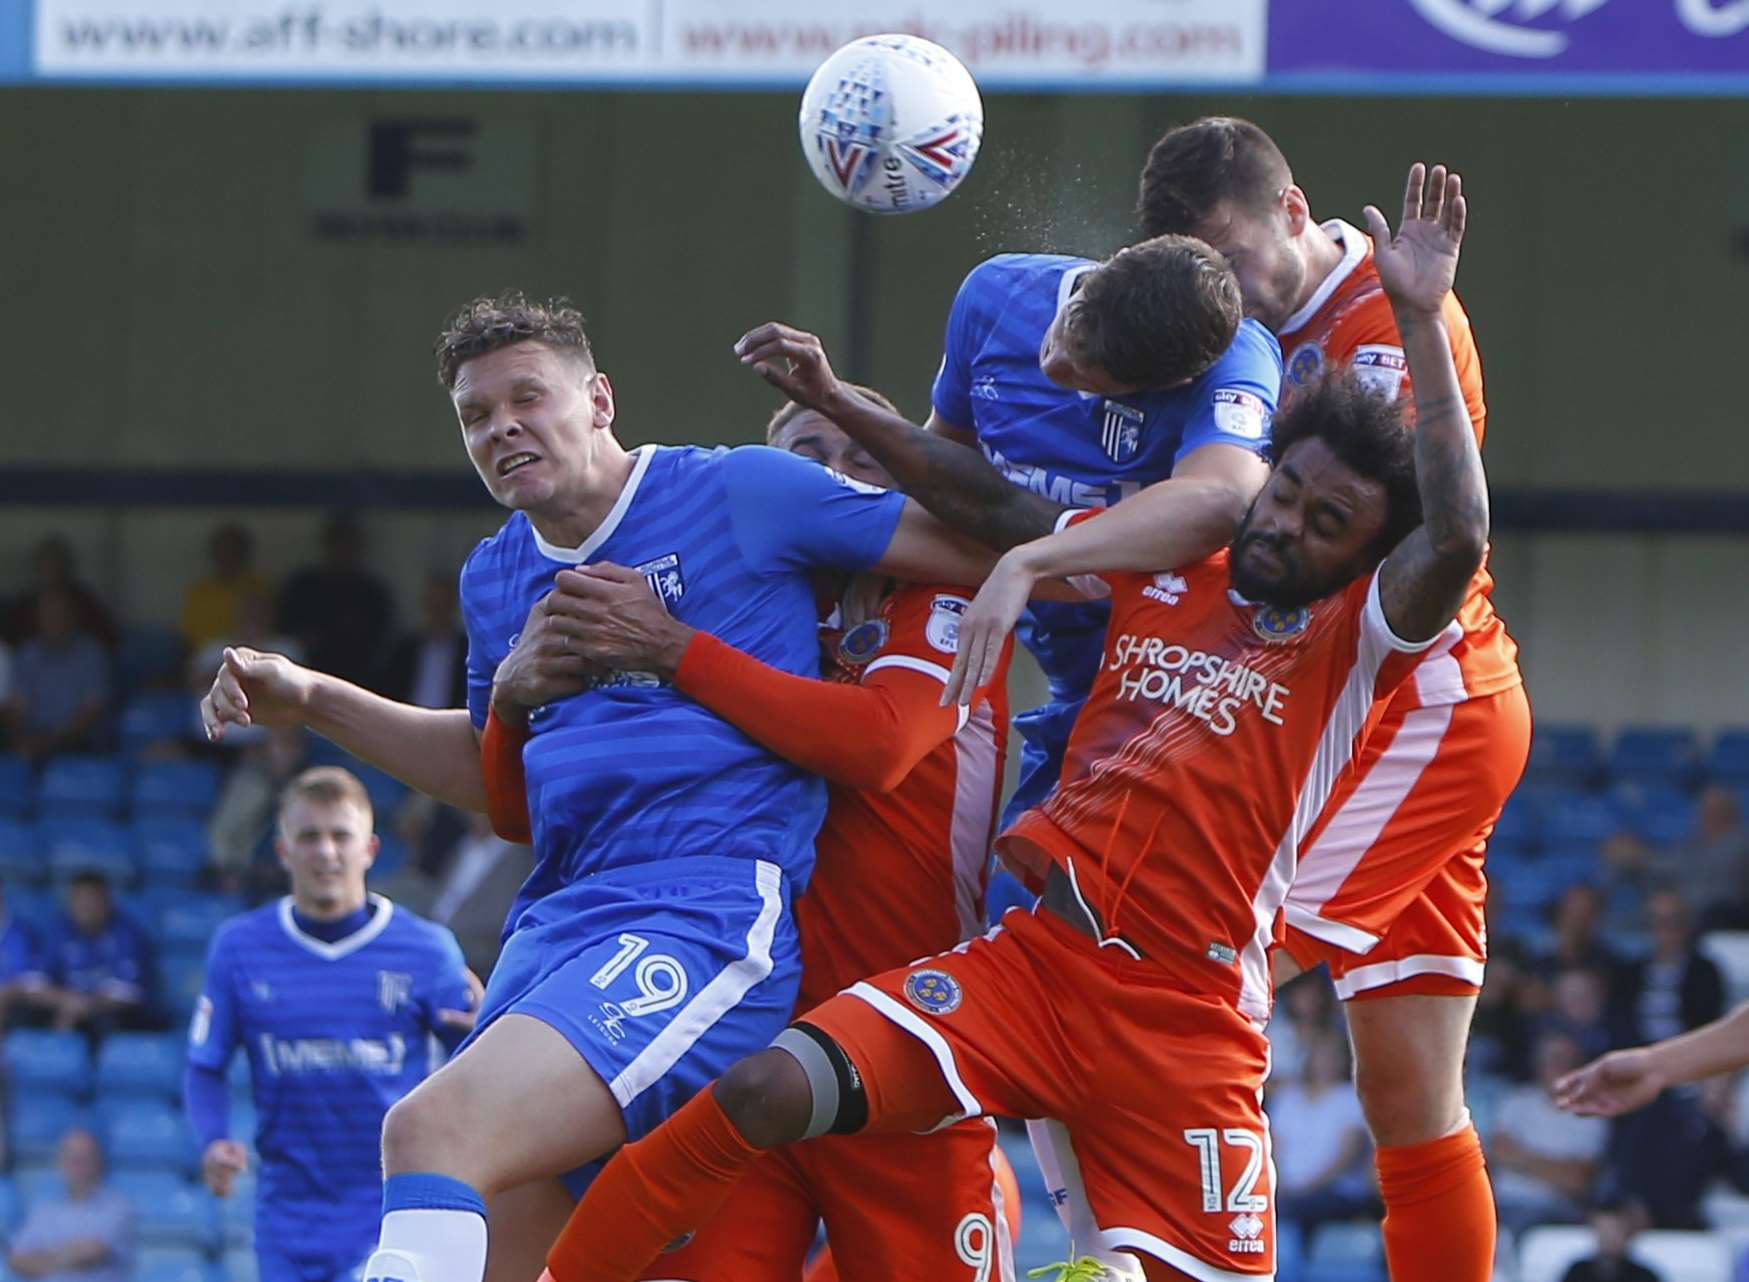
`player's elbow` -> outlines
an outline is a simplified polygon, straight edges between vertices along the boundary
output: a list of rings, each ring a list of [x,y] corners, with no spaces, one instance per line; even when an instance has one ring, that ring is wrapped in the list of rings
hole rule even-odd
[[[1490,523],[1487,503],[1484,497],[1435,523],[1429,522],[1429,538],[1433,552],[1441,563],[1470,574],[1480,568],[1485,556],[1490,530]]]

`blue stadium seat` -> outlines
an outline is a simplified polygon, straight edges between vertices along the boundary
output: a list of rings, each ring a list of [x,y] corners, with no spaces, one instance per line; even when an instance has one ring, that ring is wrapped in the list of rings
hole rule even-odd
[[[118,1101],[105,1109],[109,1113],[107,1151],[113,1169],[153,1169],[192,1173],[198,1165],[195,1141],[184,1119],[169,1104],[143,1101]]]
[[[1542,796],[1532,789],[1520,787],[1507,801],[1497,822],[1492,839],[1493,844],[1513,845],[1525,850],[1532,850],[1540,843],[1542,822]]]
[[[133,843],[126,828],[110,820],[98,818],[43,818],[36,824],[36,841],[47,854],[50,873],[59,882],[83,871],[101,871],[116,888],[132,885],[136,875]]]
[[[165,683],[181,684],[184,643],[180,634],[175,628],[160,626],[131,626],[123,630],[120,646],[120,662],[123,684],[129,690]]]
[[[11,1150],[18,1161],[53,1162],[61,1138],[73,1127],[91,1127],[92,1113],[69,1096],[18,1091],[11,1102],[8,1135]]]
[[[252,1098],[249,1060],[246,1055],[238,1055],[233,1057],[228,1069],[226,1078],[233,1100]]]
[[[408,791],[407,786],[385,772],[365,763],[354,760],[345,767],[359,778],[369,796],[376,814],[379,833],[389,827],[389,820],[402,803]]]
[[[34,826],[12,817],[0,816],[0,877],[10,887],[18,883],[39,884],[47,879],[48,867],[46,852],[41,849]]]
[[[176,1097],[180,1089],[183,1063],[183,1037],[179,1034],[133,1033],[112,1033],[104,1040],[98,1053],[96,1069],[96,1089],[105,1098],[128,1096],[168,1099]]]
[[[126,771],[121,762],[112,757],[70,755],[51,759],[44,768],[37,787],[36,810],[41,818],[67,817],[86,818],[117,815],[123,809],[126,798]]]
[[[82,1095],[89,1089],[91,1077],[90,1053],[85,1037],[75,1033],[33,1029],[17,1029],[6,1035],[3,1051],[6,1076],[14,1092],[50,1092],[68,1096]]]
[[[33,1160],[16,1162],[13,1170],[12,1180],[22,1204],[27,1208],[34,1202],[47,1197],[59,1196],[65,1192],[65,1182],[53,1161]]]
[[[159,999],[166,1012],[179,1023],[183,1022],[192,1012],[201,990],[204,977],[204,960],[200,956],[183,955],[162,957],[159,966]]]
[[[241,910],[237,901],[229,897],[216,895],[186,894],[174,903],[164,905],[157,920],[158,936],[167,951],[189,956],[190,946],[195,954],[201,954],[218,926]]]
[[[239,1180],[228,1197],[219,1201],[220,1232],[226,1248],[249,1248],[253,1241],[253,1225],[256,1206],[256,1182]],[[234,1277],[227,1269],[227,1276]]]
[[[247,1244],[231,1246],[225,1253],[221,1262],[221,1273],[227,1282],[260,1282],[259,1267],[258,1260],[254,1252]]]
[[[180,690],[154,690],[135,694],[125,705],[119,720],[118,731],[124,752],[134,752],[151,744],[194,738],[199,729],[198,702],[190,695]]]
[[[135,820],[132,831],[136,862],[147,885],[158,887],[185,887],[193,885],[211,865],[206,825],[195,818],[144,818]]]
[[[23,1207],[23,1200],[13,1181],[8,1177],[0,1176],[0,1235],[8,1235],[21,1219]]]
[[[1537,782],[1584,786],[1593,782],[1600,771],[1603,760],[1596,731],[1589,726],[1554,723],[1534,725],[1526,777]]]
[[[29,762],[22,757],[11,755],[0,755],[0,815],[19,817],[28,813],[34,801],[34,780]]]
[[[1324,1225],[1313,1238],[1306,1256],[1305,1282],[1385,1282],[1382,1242],[1377,1224],[1336,1223]]]
[[[1712,781],[1735,786],[1749,785],[1749,728],[1737,728],[1720,731],[1706,760],[1706,773]]]
[[[1612,791],[1613,799],[1629,830],[1654,847],[1668,849],[1695,836],[1698,805],[1688,792],[1667,784],[1628,783],[1617,784]]]
[[[142,1246],[135,1251],[134,1282],[216,1282],[217,1276],[203,1252],[189,1247],[167,1246]]]
[[[1695,734],[1691,729],[1663,727],[1630,727],[1619,733],[1610,756],[1610,772],[1615,781],[1670,785],[1680,787],[1692,786],[1698,774],[1699,752]]]
[[[111,1187],[131,1199],[137,1211],[136,1233],[140,1245],[150,1247],[180,1246],[204,1251],[215,1248],[221,1243],[220,1218],[215,1198],[203,1188],[194,1185],[167,1171],[120,1171],[110,1178]]]
[[[221,785],[221,772],[215,764],[202,761],[165,761],[142,764],[135,776],[132,793],[133,812],[136,818],[183,818],[204,819],[217,801]]]
[[[1553,796],[1544,810],[1542,832],[1544,843],[1548,846],[1589,844],[1595,847],[1622,830],[1623,818],[1616,806],[1606,795],[1570,792]]]
[[[378,827],[379,849],[368,873],[370,879],[377,881],[393,876],[406,866],[410,853],[406,844],[391,833],[384,832]]]

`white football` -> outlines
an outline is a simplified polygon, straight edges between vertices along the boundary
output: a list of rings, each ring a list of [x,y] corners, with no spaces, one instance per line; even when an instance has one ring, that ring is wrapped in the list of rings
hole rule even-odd
[[[842,47],[816,69],[802,97],[799,124],[804,153],[816,178],[831,194],[859,209],[876,213],[907,213],[929,208],[948,196],[968,174],[979,150],[983,127],[982,103],[974,80],[963,64],[943,47],[908,34],[866,36]]]

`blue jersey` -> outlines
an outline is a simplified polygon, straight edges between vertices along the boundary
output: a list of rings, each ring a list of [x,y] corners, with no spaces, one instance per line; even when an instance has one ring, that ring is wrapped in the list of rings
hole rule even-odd
[[[438,1012],[472,1007],[462,956],[451,932],[372,895],[375,911],[361,928],[329,944],[300,929],[289,897],[225,922],[209,947],[203,988],[190,1029],[191,1064],[221,1073],[239,1045],[246,1051],[259,1123],[255,1139],[260,1165],[256,1237],[266,1246],[305,1252],[327,1248],[357,1264],[374,1241],[381,1211],[380,1133],[385,1112],[435,1068],[443,1041],[454,1044],[461,1033],[440,1023]]]
[[[1007,254],[980,263],[963,281],[949,314],[942,365],[933,389],[933,407],[942,420],[974,432],[985,455],[1015,483],[1074,508],[1106,506],[1169,476],[1178,460],[1208,444],[1228,444],[1264,455],[1281,379],[1281,352],[1273,335],[1256,321],[1244,320],[1232,345],[1203,376],[1182,387],[1109,398],[1066,390],[1052,382],[1038,365],[1043,338],[1080,278],[1099,264],[1068,256]],[[1021,639],[1038,660],[1058,702],[1084,699],[1099,665],[1108,610],[1103,604],[1038,603],[1021,620]]]
[[[44,985],[48,979],[39,943],[29,924],[9,915],[0,920],[0,987],[15,985],[32,987]]]
[[[568,565],[609,562],[639,570],[675,617],[783,671],[818,677],[819,651],[811,569],[820,565],[863,570],[883,557],[897,524],[903,497],[848,481],[810,461],[764,447],[713,450],[648,446],[635,451],[632,475],[606,520],[579,548],[550,546],[519,512],[471,555],[461,575],[461,597],[469,638],[469,705],[476,727],[486,721],[493,674],[514,643],[531,609]],[[648,673],[619,671],[582,693],[535,710],[524,757],[536,866],[513,907],[506,927],[512,929],[532,903],[588,877],[682,856],[707,856],[776,863],[796,894],[805,886],[825,802],[823,782],[765,750],[727,722]]]
[[[126,914],[113,910],[105,926],[94,934],[81,931],[68,916],[61,919],[49,937],[45,951],[49,976],[56,984],[72,990],[145,1005],[153,1000],[154,970],[151,945],[144,931]]]

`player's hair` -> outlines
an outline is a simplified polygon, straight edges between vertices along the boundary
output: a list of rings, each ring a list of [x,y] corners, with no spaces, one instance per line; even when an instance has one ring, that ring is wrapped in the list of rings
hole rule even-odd
[[[521,291],[509,290],[496,295],[482,295],[463,305],[447,319],[434,345],[439,382],[452,392],[459,368],[465,361],[523,342],[536,341],[563,355],[574,357],[594,372],[594,359],[581,314],[566,298],[558,297],[539,302],[529,301]]]
[[[765,441],[769,445],[774,443],[784,427],[800,414],[808,411],[808,407],[794,401],[785,400],[772,414],[766,426]],[[878,391],[865,385],[846,382],[846,386],[890,412],[897,415],[901,413],[896,405],[887,397]]]
[[[360,808],[368,818],[373,817],[373,807],[368,793],[357,776],[339,766],[319,766],[306,769],[288,783],[281,795],[278,814],[281,821],[294,801],[307,801],[314,804],[323,805],[345,802]]]
[[[106,873],[96,868],[83,868],[75,871],[68,880],[69,889],[81,886],[91,886],[107,892],[111,889],[110,880]]]
[[[1242,301],[1237,281],[1223,257],[1202,241],[1186,236],[1161,236],[1123,249],[1084,277],[1073,299],[1069,327],[1081,356],[1120,383],[1149,390],[1174,386],[1205,372],[1232,342],[1242,318]]]
[[[1299,441],[1319,438],[1344,464],[1362,476],[1379,482],[1385,488],[1387,501],[1386,522],[1372,549],[1382,558],[1423,521],[1416,475],[1413,437],[1404,424],[1400,403],[1366,387],[1350,369],[1339,367],[1298,391],[1273,420],[1270,451],[1271,463],[1277,463]]]
[[[1145,235],[1193,234],[1220,203],[1231,201],[1258,212],[1272,205],[1293,179],[1285,157],[1270,136],[1254,123],[1235,117],[1206,117],[1171,129],[1153,145],[1140,177],[1137,214]]]

